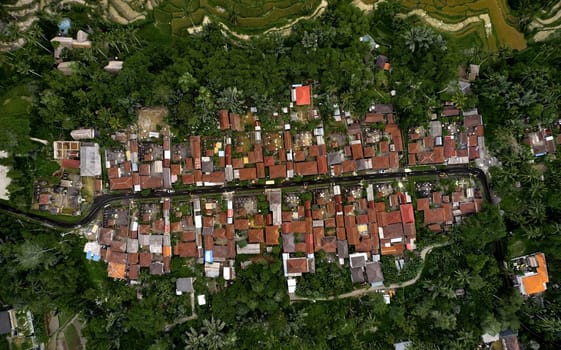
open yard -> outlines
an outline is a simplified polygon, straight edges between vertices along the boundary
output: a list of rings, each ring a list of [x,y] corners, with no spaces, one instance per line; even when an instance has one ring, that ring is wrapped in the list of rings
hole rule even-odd
[[[512,16],[505,0],[400,0],[401,4],[405,7],[406,11],[409,15],[417,15],[424,21],[437,29],[454,34],[459,37],[476,34],[485,47],[494,50],[504,46],[520,50],[526,48],[526,41],[523,34],[513,27],[516,18]],[[364,4],[370,5],[384,1],[358,0]]]
[[[236,32],[250,34],[259,33],[271,28],[285,25],[294,19],[312,14],[320,4],[321,0],[167,0],[155,10],[154,15],[156,25],[165,24],[171,25],[172,34],[185,34],[188,28],[201,25],[206,17],[213,20],[223,23],[229,28]]]

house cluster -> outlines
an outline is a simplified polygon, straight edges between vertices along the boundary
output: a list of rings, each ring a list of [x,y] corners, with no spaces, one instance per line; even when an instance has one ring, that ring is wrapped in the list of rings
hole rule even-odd
[[[351,263],[351,276],[353,283],[369,282],[375,287],[383,281],[383,276],[379,265],[380,255],[401,255],[405,249],[415,250],[416,233],[415,220],[411,198],[407,193],[399,192],[386,196],[371,184],[366,187],[366,197],[361,186],[344,188],[336,184],[331,190],[322,190],[314,193],[314,197],[300,204],[297,195],[288,193],[285,197],[285,207],[291,209],[282,211],[283,263],[285,274],[288,278],[289,292],[293,293],[296,288],[296,277],[309,272],[313,273],[315,265],[314,253],[321,250],[338,258],[341,265],[348,259]]]
[[[482,209],[483,201],[480,191],[476,188],[471,183],[462,181],[455,184],[451,192],[447,191],[434,190],[431,183],[417,184],[417,191],[419,195],[416,202],[416,210],[422,213],[423,220],[422,224],[434,232],[449,231],[453,224],[460,223],[463,217],[478,212]]]
[[[63,74],[68,76],[72,74],[75,66],[78,63],[74,61],[63,61],[61,56],[64,49],[70,50],[77,49],[89,49],[92,47],[92,43],[89,39],[89,34],[79,29],[76,36],[76,39],[68,36],[56,36],[50,40],[54,48],[54,57],[57,64],[57,69]],[[116,59],[110,61],[104,68],[107,72],[114,73],[118,73],[122,68],[123,62]]]
[[[346,134],[332,133],[328,138],[329,145],[328,162],[332,176],[339,176],[345,173],[353,173],[359,171],[376,171],[383,172],[389,170],[397,170],[400,166],[400,158],[403,151],[403,142],[400,130],[393,112],[393,105],[379,104],[371,107],[370,111],[358,122],[353,121],[349,114],[342,114],[337,108],[334,117],[336,121],[342,122],[347,126]]]
[[[536,253],[519,257],[512,259],[512,264],[514,272],[514,276],[513,279],[515,287],[517,287],[522,295],[527,296],[534,296],[543,293],[547,288],[547,284],[549,280],[545,255],[542,253]]]
[[[61,168],[55,175],[61,179],[55,184],[43,179],[37,179],[34,184],[34,193],[32,207],[37,210],[48,212],[53,215],[61,214],[66,215],[80,215],[81,203],[85,200],[82,196],[83,189],[87,192],[90,200],[94,196],[101,194],[102,189],[101,170],[101,158],[98,144],[84,141],[95,137],[95,132],[91,129],[78,129],[71,132],[74,141],[53,141],[53,159],[59,163]]]
[[[209,137],[191,136],[187,142],[171,144],[171,136],[167,129],[149,132],[145,138],[136,133],[117,133],[113,138],[122,142],[124,147],[106,151],[106,164],[109,180],[109,189],[114,190],[172,189],[175,183],[190,186],[221,186],[230,182],[282,181],[297,176],[339,176],[360,171],[384,171],[398,168],[403,146],[402,138],[391,105],[375,105],[361,122],[354,122],[348,116],[343,124],[347,126],[345,133],[333,133],[326,139],[321,123],[312,131],[294,131],[288,122],[278,132],[262,133],[260,121],[252,112],[242,116],[225,110],[219,112],[219,127],[227,136]],[[295,102],[293,115],[294,121],[303,118],[315,118],[314,110],[305,104],[310,102],[310,86],[294,87]]]
[[[482,118],[476,109],[468,111],[463,111],[455,107],[453,103],[447,103],[444,107],[442,112],[439,117],[434,113],[428,128],[422,127],[418,127],[411,129],[409,133],[408,154],[408,162],[410,166],[436,164],[446,164],[450,165],[459,164],[467,164],[471,161],[479,159],[485,146],[484,139],[484,130]]]
[[[525,135],[524,143],[529,146],[533,155],[537,157],[544,156],[547,154],[554,154],[556,150],[556,146],[561,143],[561,134],[557,135],[557,137],[554,137],[551,129],[547,128],[540,128],[539,130],[531,132]]]
[[[148,268],[150,275],[160,275],[170,272],[170,268],[172,252],[171,239],[172,226],[171,219],[172,215],[171,202],[170,198],[164,198],[158,203],[129,203],[128,207],[113,208],[109,207],[104,210],[101,225],[95,225],[88,235],[89,242],[85,246],[84,250],[88,259],[96,261],[100,259],[107,263],[108,276],[117,279],[139,280],[140,268]]]
[[[145,139],[140,139],[138,134],[134,133],[127,134],[123,133],[117,133],[112,137],[123,144],[123,148],[113,149],[107,149],[105,152],[105,164],[109,181],[109,186],[110,190],[130,190],[137,192],[147,189],[172,189],[172,184],[176,182],[180,175],[180,165],[176,163],[172,164],[172,160],[171,137],[166,128],[160,132],[150,132]]]

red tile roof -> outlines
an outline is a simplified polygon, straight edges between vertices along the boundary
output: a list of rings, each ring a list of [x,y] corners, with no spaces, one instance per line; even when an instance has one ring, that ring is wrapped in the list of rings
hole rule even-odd
[[[382,169],[388,169],[389,167],[389,157],[387,156],[377,156],[372,158],[373,162],[373,169],[379,170]]]
[[[267,245],[278,245],[279,243],[279,227],[275,225],[271,226],[266,226],[265,230],[266,242]]]
[[[198,257],[199,255],[197,250],[197,246],[195,242],[182,242],[177,244],[174,248],[174,254],[179,256],[183,258],[190,257]]]
[[[411,154],[415,154],[420,152],[420,143],[409,143],[408,146],[408,153]]]
[[[310,161],[306,162],[303,162],[295,163],[295,172],[296,174],[305,176],[312,175],[316,175],[318,174],[318,170],[317,163],[314,161]]]
[[[141,188],[145,189],[149,189],[160,188],[162,185],[162,178],[160,177],[146,176],[140,176],[140,178]]]
[[[132,177],[128,176],[129,177],[125,177],[110,179],[110,190],[121,190],[128,189],[132,188]]]
[[[362,146],[362,144],[358,143],[357,144],[353,144],[351,147],[352,151],[353,159],[360,159],[364,158]]]
[[[303,273],[308,272],[308,263],[307,258],[289,258],[291,259],[287,259],[287,273]]]
[[[405,223],[414,223],[415,219],[413,211],[413,208],[412,204],[402,204],[400,207],[401,214],[402,220]]]
[[[260,243],[264,242],[264,234],[263,229],[250,229],[249,232],[248,239],[249,243]]]
[[[318,172],[320,174],[327,174],[328,170],[327,156],[326,155],[322,155],[317,158],[317,162]]]
[[[212,183],[224,183],[225,179],[225,173],[221,171],[216,171],[209,174],[203,174],[202,179],[203,182]]]
[[[228,110],[224,109],[223,109],[219,111],[219,121],[220,129],[223,130],[229,129],[230,127],[229,115]]]
[[[243,169],[239,169],[239,178],[241,181],[252,180],[256,179],[257,177],[257,175],[256,168],[241,168]]]
[[[141,252],[140,255],[140,266],[143,267],[149,267],[152,260],[152,254],[148,252]]]
[[[269,167],[269,178],[272,179],[282,178],[286,178],[286,165],[282,164],[284,165],[274,165]]]
[[[347,160],[342,162],[342,170],[344,173],[353,172],[356,170],[356,162],[353,160]]]
[[[311,103],[311,90],[309,85],[305,86],[301,86],[295,87],[296,103],[297,106],[304,105],[310,105]]]

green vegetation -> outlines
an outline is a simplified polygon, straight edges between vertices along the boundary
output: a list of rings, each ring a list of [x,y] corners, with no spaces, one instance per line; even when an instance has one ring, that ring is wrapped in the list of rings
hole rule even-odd
[[[171,32],[176,35],[187,35],[187,28],[202,25],[204,17],[223,23],[236,32],[249,34],[260,33],[268,29],[284,25],[297,18],[311,14],[320,4],[320,0],[307,0],[303,1],[291,0],[264,0],[260,1],[248,0],[241,1],[225,0],[199,0],[195,1],[183,0],[167,0],[154,11],[155,25],[168,24],[171,28]]]
[[[4,56],[0,68],[0,117],[7,126],[0,134],[0,144],[10,152],[11,204],[26,209],[32,192],[31,178],[51,176],[54,170],[49,148],[28,141],[30,136],[48,140],[67,139],[72,128],[91,125],[102,133],[101,144],[110,144],[109,132],[130,124],[142,106],[163,105],[171,111],[167,119],[179,141],[192,134],[216,134],[216,109],[225,107],[235,110],[255,105],[264,125],[273,125],[272,114],[289,102],[288,84],[317,79],[312,93],[327,126],[334,103],[360,117],[372,103],[394,103],[402,128],[427,124],[430,110],[453,96],[439,93],[455,78],[458,65],[483,62],[480,79],[472,85],[475,94],[463,103],[479,107],[485,119],[487,144],[503,166],[491,169],[493,188],[501,198],[499,206],[488,205],[483,212],[467,219],[446,237],[452,244],[428,255],[418,283],[398,290],[390,305],[385,305],[380,294],[327,302],[303,302],[290,304],[278,250],[245,268],[236,265],[237,281],[225,289],[223,280],[206,282],[200,266],[193,268],[183,260],[172,259],[173,275],[160,278],[141,273],[141,287],[107,279],[104,265],[86,262],[81,248],[84,242],[72,233],[61,238],[58,233],[1,214],[0,242],[0,301],[29,308],[38,320],[52,310],[64,310],[70,316],[82,311],[89,349],[132,348],[137,349],[181,347],[254,349],[256,344],[267,349],[390,348],[394,342],[409,339],[419,348],[476,349],[482,333],[490,330],[519,329],[523,345],[536,341],[545,349],[558,349],[561,300],[558,289],[552,287],[544,294],[546,308],[521,298],[508,284],[509,267],[502,267],[514,255],[541,250],[547,255],[551,284],[559,283],[561,258],[561,153],[536,160],[523,143],[525,133],[542,125],[551,129],[554,136],[561,132],[555,123],[559,117],[561,89],[559,41],[535,45],[521,52],[503,50],[492,54],[480,49],[500,46],[523,47],[523,42],[503,18],[507,13],[503,2],[473,1],[462,10],[458,2],[433,2],[431,13],[447,22],[488,11],[493,21],[493,35],[489,40],[480,25],[473,24],[452,35],[429,28],[419,19],[396,16],[402,9],[397,1],[381,2],[377,11],[366,15],[346,1],[331,1],[323,16],[313,21],[300,21],[288,36],[273,34],[238,42],[224,36],[219,25],[210,25],[194,36],[170,35],[173,26],[185,27],[181,21],[172,22],[159,11],[143,26],[114,27],[101,19],[92,21],[94,49],[64,51],[63,59],[78,61],[76,74],[64,76],[54,68],[49,38],[56,29],[54,20],[43,18],[34,29],[34,40],[20,50]],[[297,293],[314,297],[336,295],[351,290],[348,270],[326,262],[319,255],[316,275],[306,275],[299,281]],[[216,11],[215,6],[237,4],[244,12],[223,20],[237,28],[267,25],[244,20],[253,16],[249,2],[165,2],[165,8]],[[175,296],[174,277],[194,276],[196,291],[207,295],[208,305],[191,310],[188,298]],[[420,267],[416,256],[409,256],[404,269],[398,274],[389,260],[383,263],[387,283],[411,279]],[[125,62],[123,70],[115,76],[102,70],[108,58],[117,56]],[[376,54],[389,56],[392,73],[376,70],[373,62]],[[368,32],[383,45],[371,55],[371,47],[357,39]],[[275,14],[268,25],[274,25],[306,12]],[[165,331],[166,325],[191,316],[194,311],[198,317]],[[440,238],[419,229],[419,238],[437,242]],[[265,211],[266,198],[260,197],[258,205]],[[389,96],[388,89],[396,89],[396,97]],[[260,12],[269,2],[260,2]],[[44,322],[36,322],[40,332]]]
[[[336,262],[327,260],[324,251],[316,252],[315,267],[315,274],[305,274],[298,280],[296,294],[301,296],[317,298],[319,297],[334,296],[346,293],[352,290],[349,266],[341,266]]]
[[[384,277],[384,285],[390,285],[396,283],[401,283],[412,279],[416,277],[423,265],[419,256],[415,253],[407,251],[403,260],[403,265],[401,270],[398,270],[396,263],[397,259],[392,256],[383,256],[381,260]]]
[[[492,31],[490,36],[485,33],[485,21],[479,21],[476,25],[483,30],[478,32],[480,41],[487,43],[485,46],[493,50],[503,47],[507,47],[520,50],[526,48],[526,42],[523,35],[515,29],[516,24],[516,20],[511,14],[505,0],[498,1],[492,0],[427,0],[416,1],[414,0],[406,0],[401,2],[404,7],[408,10],[413,9],[422,9],[428,13],[430,17],[449,23],[457,23],[461,22],[467,18],[485,14],[489,16],[492,26]],[[451,34],[460,38],[464,35],[460,32]],[[445,24],[440,29],[447,31]]]

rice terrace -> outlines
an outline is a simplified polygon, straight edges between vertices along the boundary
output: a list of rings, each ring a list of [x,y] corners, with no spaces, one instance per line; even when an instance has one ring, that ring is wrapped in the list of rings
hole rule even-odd
[[[400,0],[401,5],[405,7],[407,15],[415,15],[428,24],[442,31],[450,32],[459,38],[479,41],[483,46],[492,50],[496,50],[501,47],[508,47],[520,50],[526,48],[526,41],[523,34],[516,29],[514,25],[516,19],[511,13],[505,0]],[[385,0],[356,0],[355,4],[364,9],[372,8]]]
[[[169,24],[172,33],[176,35],[186,33],[189,28],[196,27],[209,21],[215,21],[223,24],[233,31],[246,34],[257,34],[272,28],[277,28],[289,25],[301,17],[306,17],[318,12],[318,8],[325,5],[326,1],[314,0],[166,0],[154,12],[154,17],[158,26]]]

